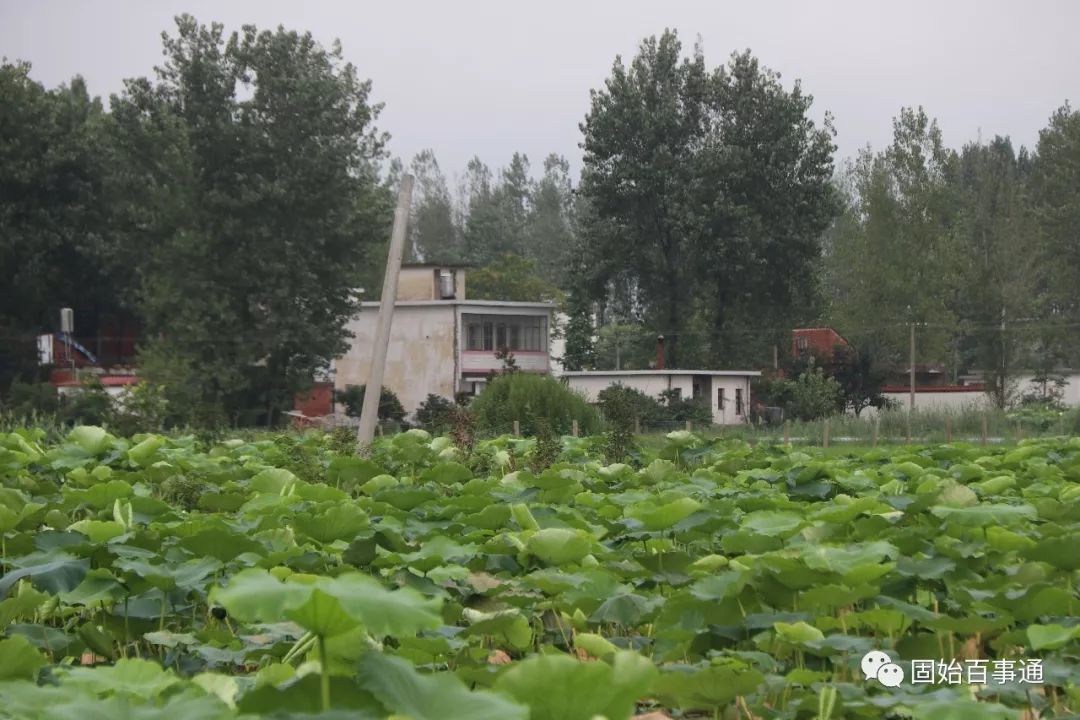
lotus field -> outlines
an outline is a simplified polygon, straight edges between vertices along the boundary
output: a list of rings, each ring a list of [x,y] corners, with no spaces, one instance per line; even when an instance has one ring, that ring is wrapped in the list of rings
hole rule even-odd
[[[835,451],[713,440],[676,431],[657,449],[634,453],[625,464],[604,462],[604,438],[565,438],[553,465],[532,440],[505,437],[462,448],[418,430],[379,440],[368,458],[357,457],[340,438],[323,434],[214,442],[148,435],[120,439],[97,427],[79,427],[53,443],[39,429],[0,434],[0,528],[3,532],[0,616],[0,717],[217,719],[243,716],[515,720],[589,720],[593,718],[902,718],[1072,718],[1080,707],[1078,570],[1080,566],[1080,439],[1031,440],[1012,447],[985,448],[961,444]],[[863,657],[876,649],[898,667],[904,682],[868,677]]]

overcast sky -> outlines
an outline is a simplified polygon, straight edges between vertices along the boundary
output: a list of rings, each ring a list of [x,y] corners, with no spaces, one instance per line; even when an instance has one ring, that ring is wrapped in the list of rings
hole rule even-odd
[[[580,168],[579,124],[587,110],[589,90],[601,86],[616,55],[632,56],[642,38],[675,27],[688,49],[700,34],[710,67],[726,61],[732,51],[749,48],[787,84],[798,78],[815,98],[814,113],[819,119],[826,109],[834,115],[840,158],[852,156],[867,143],[880,148],[890,140],[891,119],[902,105],[923,105],[940,123],[947,143],[956,147],[977,136],[1010,135],[1016,144],[1033,145],[1053,110],[1068,100],[1080,105],[1080,2],[1063,1],[801,2],[605,0],[484,1],[342,2],[239,0],[220,2],[157,0],[0,0],[0,55],[32,62],[32,76],[49,87],[82,73],[92,93],[106,96],[121,89],[123,78],[148,75],[161,58],[160,31],[173,28],[172,16],[187,11],[203,22],[220,21],[233,30],[245,23],[310,31],[326,44],[340,37],[346,57],[374,82],[374,97],[386,106],[378,124],[392,135],[391,152],[406,159],[427,146],[431,148],[451,178],[476,154],[493,167],[503,166],[514,151],[526,151],[536,170],[548,152],[564,154]]]

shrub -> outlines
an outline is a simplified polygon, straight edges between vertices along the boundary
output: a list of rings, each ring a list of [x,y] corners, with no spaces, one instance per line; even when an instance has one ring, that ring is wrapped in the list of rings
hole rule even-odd
[[[630,425],[632,429],[635,419],[640,420],[643,426],[651,425],[671,419],[668,409],[659,401],[634,388],[627,387],[618,382],[605,388],[598,393],[597,398],[598,404],[607,420],[615,423],[615,416],[624,417],[629,416]]]
[[[445,433],[453,424],[453,412],[456,407],[454,403],[444,397],[434,394],[429,394],[419,407],[415,413],[416,421],[422,428],[436,434]]]
[[[609,428],[605,438],[603,453],[607,463],[624,462],[633,449],[633,434],[636,420],[649,413],[654,414],[662,409],[659,403],[639,391],[616,384],[604,389],[597,395]]]
[[[812,367],[799,376],[793,384],[790,413],[800,420],[813,420],[830,416],[842,412],[844,405],[843,390],[837,381],[825,375],[821,367]]]
[[[100,380],[96,377],[91,376],[84,379],[81,383],[81,387],[74,393],[63,399],[61,407],[61,416],[65,422],[72,424],[93,425],[107,425],[113,417],[113,402]]]
[[[216,428],[229,424],[223,408],[203,397],[200,379],[191,359],[163,342],[152,342],[139,349],[138,358],[140,386],[154,386],[155,390],[141,390],[147,396],[136,399],[136,406],[148,403],[154,407],[142,407],[139,411],[143,415],[160,413],[160,424],[165,427],[192,426],[200,428]],[[150,395],[157,395],[164,403],[164,408],[159,405]]]
[[[712,423],[713,419],[711,411],[707,404],[699,400],[682,398],[673,390],[661,392],[661,398],[670,421],[679,422],[689,421],[696,425],[707,425]]]
[[[128,436],[143,432],[157,432],[165,429],[168,410],[168,403],[163,386],[147,382],[140,382],[125,389],[117,402],[111,423],[118,434]]]
[[[785,416],[797,420],[807,421],[831,416],[843,412],[846,403],[843,388],[834,378],[825,375],[823,368],[814,364],[812,360],[795,380],[781,377],[775,378],[762,378],[754,385],[754,394],[764,405],[782,408]]]
[[[531,471],[538,474],[545,470],[557,461],[562,451],[562,440],[554,434],[545,420],[541,418],[537,422],[537,430],[535,446],[528,452],[528,464]]]
[[[55,414],[59,408],[59,398],[55,387],[48,383],[25,383],[15,379],[10,387],[5,408],[11,414],[18,417],[28,417]]]
[[[504,433],[510,431],[514,420],[519,421],[521,433],[536,436],[540,420],[545,420],[553,432],[563,434],[570,433],[573,420],[577,419],[580,432],[587,434],[598,432],[601,425],[599,415],[582,396],[572,391],[558,380],[549,376],[519,372],[495,377],[473,401],[471,407],[479,427],[487,432]]]
[[[402,422],[406,413],[400,400],[392,390],[384,386],[381,390],[378,408],[378,419]],[[346,414],[351,417],[360,417],[364,399],[365,385],[350,385],[344,390],[335,392],[335,401],[344,405]]]

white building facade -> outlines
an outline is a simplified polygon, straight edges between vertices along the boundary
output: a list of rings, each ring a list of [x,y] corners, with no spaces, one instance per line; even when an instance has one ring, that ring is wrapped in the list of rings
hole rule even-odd
[[[662,392],[673,390],[682,398],[699,400],[708,404],[712,413],[714,425],[735,425],[747,422],[750,412],[750,389],[752,380],[762,374],[757,371],[734,370],[730,371],[690,370],[676,369],[654,369],[650,370],[566,371],[561,374],[571,389],[579,391],[591,402],[596,402],[599,393],[607,387],[618,384],[635,389],[653,398],[658,398]]]
[[[475,394],[481,390],[489,373],[503,368],[503,362],[495,355],[500,348],[510,349],[519,371],[549,373],[551,368],[549,341],[551,316],[554,307],[551,303],[469,300],[465,296],[465,271],[460,268],[430,265],[403,266],[400,275],[384,375],[384,386],[396,393],[408,413],[413,414],[430,393],[452,400],[460,392]],[[372,358],[379,306],[378,302],[363,302],[360,313],[346,326],[353,336],[348,351],[334,362],[334,388],[341,391],[350,385],[366,385]]]

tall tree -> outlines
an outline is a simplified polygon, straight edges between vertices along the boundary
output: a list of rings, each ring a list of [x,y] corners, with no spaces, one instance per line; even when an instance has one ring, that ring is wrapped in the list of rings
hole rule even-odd
[[[109,231],[109,209],[103,185],[106,168],[109,118],[96,98],[91,98],[82,79],[77,77],[68,85],[49,91],[29,78],[29,64],[4,62],[0,67],[0,278],[0,391],[5,391],[14,376],[34,373],[37,360],[34,335],[57,330],[60,307],[74,308],[78,330],[96,330],[101,320],[124,315],[132,299],[132,279]]]
[[[780,75],[765,68],[748,51],[732,55],[730,62],[713,73],[706,98],[705,140],[694,167],[693,205],[703,208],[700,233],[695,241],[697,282],[704,292],[698,294],[702,327],[712,333],[712,356],[731,362],[766,362],[778,337],[755,332],[762,327],[788,327],[815,319],[820,311],[818,279],[822,236],[840,209],[832,182],[835,132],[828,112],[821,128],[809,116],[813,100],[796,80],[789,91],[782,85]]]
[[[415,178],[415,185],[409,229],[411,255],[413,260],[431,262],[458,262],[461,258],[459,231],[454,221],[452,202],[447,182],[432,150],[426,149],[417,154],[411,162],[410,169]]]
[[[1040,269],[1040,287],[1045,290],[1044,323],[1055,330],[1049,336],[1050,350],[1058,361],[1075,366],[1080,360],[1080,328],[1080,298],[1075,290],[1080,286],[1080,113],[1066,104],[1053,113],[1047,127],[1041,131],[1031,171],[1031,195],[1034,219],[1039,237],[1038,261]]]
[[[860,347],[871,345],[884,363],[904,363],[908,357],[909,324],[918,323],[918,350],[921,361],[949,359],[950,317],[947,292],[952,256],[951,229],[956,204],[949,178],[956,155],[944,147],[936,121],[931,120],[923,110],[904,108],[894,122],[893,143],[883,152],[861,151],[845,184],[850,191],[844,215],[829,234],[826,271],[831,295],[831,321]]]
[[[582,127],[584,156],[581,192],[590,203],[593,221],[583,234],[595,253],[608,259],[595,269],[606,278],[608,292],[629,292],[643,319],[665,338],[670,364],[762,361],[765,348],[754,348],[744,340],[746,328],[765,319],[791,318],[813,303],[821,235],[837,209],[831,185],[833,143],[830,123],[819,129],[807,115],[813,98],[803,94],[798,84],[786,91],[776,74],[760,66],[750,53],[735,54],[728,65],[708,73],[700,47],[687,59],[675,32],[646,40],[628,68],[618,58],[603,90],[593,91],[591,108]]]
[[[125,229],[129,243],[146,257],[141,263],[141,306],[149,330],[176,353],[191,359],[205,399],[224,404],[234,413],[259,407],[267,420],[290,403],[292,394],[346,347],[345,323],[357,309],[355,290],[364,280],[364,268],[380,264],[367,249],[381,245],[388,223],[389,198],[377,180],[386,137],[372,127],[381,107],[370,100],[370,82],[360,80],[353,65],[343,62],[340,45],[325,50],[309,35],[279,29],[272,33],[249,26],[227,38],[221,25],[203,26],[189,16],[180,16],[175,36],[163,35],[166,59],[155,80],[129,80],[124,94],[112,104],[125,142],[120,148],[126,170],[116,181],[141,202],[133,206]]]
[[[474,265],[483,265],[499,254],[497,250],[502,242],[500,235],[501,231],[500,214],[491,171],[478,157],[474,157],[468,163],[462,185],[464,210],[463,214],[464,248],[465,260]]]
[[[1024,150],[1018,157],[1007,138],[997,137],[988,144],[970,143],[961,150],[954,176],[957,209],[951,238],[953,255],[949,280],[950,309],[958,324],[956,346],[961,349],[961,365],[983,372],[992,401],[1002,409],[1010,403],[1016,370],[1031,364],[1033,350],[1039,338],[1025,329],[1038,308],[1036,245],[1026,197],[1025,180],[1028,162]]]
[[[472,270],[468,278],[467,291],[469,299],[533,302],[558,302],[562,294],[557,286],[545,281],[538,270],[535,261],[514,253],[508,253],[494,260],[484,267]]]
[[[660,37],[646,38],[628,68],[618,56],[603,89],[591,91],[591,107],[581,128],[584,135],[581,191],[588,199],[597,218],[604,223],[602,229],[587,233],[598,254],[610,257],[610,263],[596,269],[613,279],[631,278],[642,303],[648,306],[652,321],[666,329],[669,362],[678,366],[678,336],[689,304],[693,258],[691,247],[696,227],[686,190],[691,185],[694,159],[703,136],[707,77],[703,55],[697,48],[692,58],[682,58],[682,46],[675,31],[665,31]]]
[[[565,158],[552,153],[544,160],[544,174],[533,188],[527,225],[525,250],[536,262],[539,270],[545,280],[559,286],[565,286],[568,279],[569,259],[575,245],[573,226],[573,203],[569,164]]]

